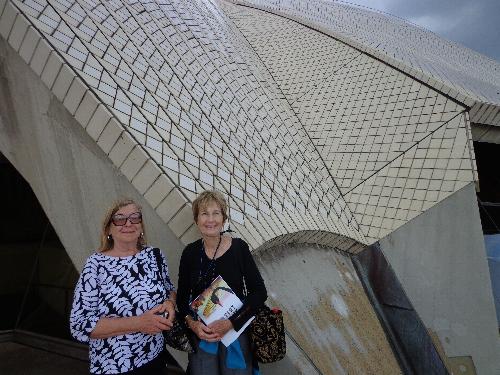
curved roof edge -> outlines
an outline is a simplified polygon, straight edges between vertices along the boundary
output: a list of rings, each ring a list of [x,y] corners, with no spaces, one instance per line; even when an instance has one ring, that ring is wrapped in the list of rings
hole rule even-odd
[[[444,68],[453,70],[452,78],[457,80],[451,81],[433,74],[423,69],[412,66],[410,62],[404,60],[400,50],[394,50],[394,56],[390,56],[384,49],[379,48],[380,44],[368,43],[364,44],[356,39],[357,35],[336,31],[333,26],[319,20],[320,12],[326,8],[312,7],[309,1],[303,4],[299,1],[291,0],[287,1],[279,0],[264,1],[260,0],[225,0],[237,5],[250,7],[277,15],[301,24],[338,40],[372,57],[381,61],[423,83],[444,95],[449,97],[470,109],[470,122],[500,126],[500,63],[458,44],[453,45],[468,57],[486,59],[493,68],[492,72],[489,66],[481,66],[494,78],[494,82],[487,82],[476,77],[469,82],[461,81],[457,78],[462,74],[467,75],[464,66],[454,63]],[[381,14],[365,9],[338,3],[334,4],[316,0],[314,5],[333,6],[340,6],[360,11],[389,19],[389,15]],[[420,28],[399,18],[393,17],[400,23],[419,31],[423,31],[432,35],[440,41],[451,43],[429,31]],[[487,95],[481,92],[481,83],[486,87]],[[444,70],[438,63],[435,68],[438,72]],[[397,58],[398,54],[402,58]]]

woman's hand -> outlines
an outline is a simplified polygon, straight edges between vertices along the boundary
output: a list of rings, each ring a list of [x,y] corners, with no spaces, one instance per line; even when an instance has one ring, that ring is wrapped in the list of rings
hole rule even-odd
[[[175,319],[175,304],[173,300],[169,299],[168,299],[159,306],[161,306],[161,310],[160,311],[162,314],[167,313],[167,317],[168,325],[171,326],[167,329],[169,329],[172,327],[174,319]]]
[[[192,331],[201,339],[210,342],[215,342],[220,341],[220,337],[221,338],[218,334],[214,333],[212,329],[204,324],[200,321],[196,321],[192,319],[188,319],[187,324]]]
[[[169,330],[172,326],[172,321],[164,317],[162,313],[163,313],[165,309],[162,304],[156,306],[152,309],[145,312],[137,317],[139,322],[139,331],[143,333],[153,335],[159,333],[164,330]]]
[[[233,328],[232,322],[230,320],[226,319],[221,319],[213,322],[208,326],[212,331],[222,338],[227,332]]]

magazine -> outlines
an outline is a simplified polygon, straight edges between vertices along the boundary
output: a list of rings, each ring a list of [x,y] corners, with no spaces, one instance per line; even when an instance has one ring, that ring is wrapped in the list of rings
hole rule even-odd
[[[207,325],[219,319],[227,319],[240,309],[243,304],[241,300],[236,295],[220,275],[219,275],[204,292],[201,293],[197,298],[193,300],[190,306],[197,314],[200,319]],[[238,332],[232,329],[222,337],[221,341],[226,347],[236,340],[246,327],[250,324],[254,317],[251,317],[242,327]]]

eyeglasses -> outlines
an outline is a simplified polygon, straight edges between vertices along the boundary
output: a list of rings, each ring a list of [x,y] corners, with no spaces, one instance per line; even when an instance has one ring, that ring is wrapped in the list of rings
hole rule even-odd
[[[127,219],[132,224],[138,224],[142,222],[142,213],[140,212],[135,212],[128,215],[129,216],[119,214],[112,216],[111,221],[115,226],[122,226],[126,225]]]

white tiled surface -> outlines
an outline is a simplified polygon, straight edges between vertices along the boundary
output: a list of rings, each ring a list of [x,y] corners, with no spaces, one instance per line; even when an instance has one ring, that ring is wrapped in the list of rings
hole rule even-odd
[[[341,190],[345,194],[439,127],[465,109],[449,99],[426,86],[378,61],[323,34],[308,32],[307,28],[292,21],[259,11],[243,9],[234,9],[231,15],[253,47],[270,70],[297,114]]]
[[[15,0],[6,4],[0,19],[0,34],[21,46],[25,37],[18,43],[22,27],[13,25],[19,9],[36,30],[36,34],[26,33],[35,41],[38,34],[42,36],[34,51],[30,64],[120,170],[146,198],[171,229],[185,242],[197,235],[190,213],[190,203],[201,190],[215,187],[230,196],[230,217],[240,233],[254,249],[266,243],[309,238],[313,242],[331,241],[333,232],[366,244],[376,240],[461,187],[463,182],[473,178],[473,151],[469,152],[468,119],[463,107],[442,94],[448,91],[437,79],[432,81],[433,89],[337,40],[282,18],[222,2],[210,3],[200,0],[163,2]],[[473,103],[458,89],[453,94]],[[312,18],[317,10],[308,10],[303,16]],[[431,82],[429,77],[421,75],[422,81]],[[435,91],[439,84],[443,92]]]
[[[253,6],[294,19],[324,32],[378,58],[432,86],[437,90],[449,95],[470,106],[477,102],[488,103],[495,108],[500,108],[500,63],[454,42],[448,41],[425,29],[412,25],[401,19],[334,1],[316,1],[312,7],[310,1],[294,0],[240,0],[232,2]],[[492,125],[500,125],[500,119],[496,119]],[[473,117],[472,122],[479,122]]]
[[[256,80],[237,59],[224,56],[227,47],[212,36],[208,38],[196,28],[177,31],[168,19],[174,10],[165,5],[147,5],[150,12],[143,12],[145,4],[113,2],[100,4],[51,2],[44,9],[28,1],[15,3],[38,25],[50,41],[107,106],[121,123],[125,125],[137,141],[145,146],[151,158],[164,167],[168,176],[182,189],[195,193],[204,188],[217,187],[235,197],[233,219],[243,221],[247,210],[253,216],[271,208],[286,208],[293,212],[297,206],[317,211],[322,203],[329,214],[333,203],[341,197],[333,182],[324,181],[325,176],[330,178],[311,142],[305,142],[303,132],[296,119],[292,119],[295,129],[288,130],[284,123],[271,123],[272,119],[282,116],[265,91],[255,84]],[[346,228],[356,237],[356,226],[343,201],[332,218],[345,223],[338,227]],[[104,124],[91,120],[87,128],[93,138],[98,138]],[[198,21],[202,21],[208,9],[192,6],[189,10]],[[274,161],[269,159],[284,144],[288,144],[287,156]],[[212,43],[215,48],[209,51],[198,39]],[[301,181],[305,181],[305,192],[297,194]],[[248,126],[250,122],[255,122],[260,131]],[[305,150],[304,156],[296,154],[299,149]],[[177,5],[179,13],[183,5],[180,1]],[[288,116],[294,116],[288,107]],[[314,219],[311,226],[318,226]]]
[[[308,28],[286,18],[249,8],[226,6],[226,12],[236,24],[268,69],[300,120],[355,214],[364,234],[372,241],[379,239],[460,188],[474,177],[474,155],[466,135],[469,121],[464,116],[465,107],[401,72],[324,34],[311,32]],[[451,134],[449,129],[441,145],[435,138],[445,129],[456,127],[458,119],[462,120],[460,133]],[[445,151],[454,146],[454,155],[447,155]],[[448,172],[447,168],[462,169],[460,173]],[[448,163],[449,158],[461,159],[452,161]],[[397,166],[402,159],[404,164]]]
[[[459,114],[416,144],[347,194],[346,199],[358,217],[363,231],[370,239],[375,240],[383,237],[456,191],[473,181],[473,166],[466,131],[466,114]]]

